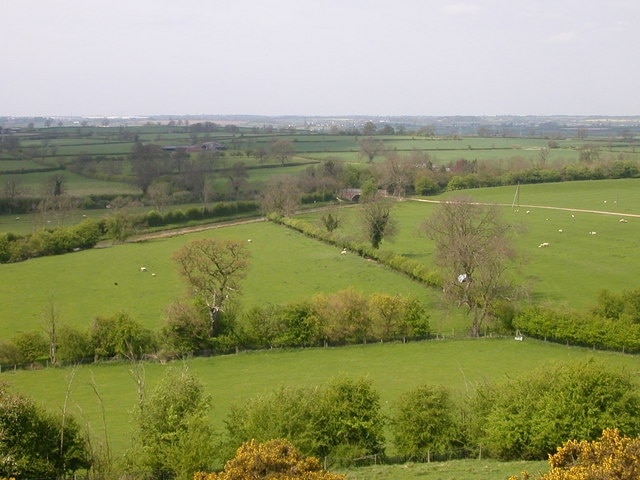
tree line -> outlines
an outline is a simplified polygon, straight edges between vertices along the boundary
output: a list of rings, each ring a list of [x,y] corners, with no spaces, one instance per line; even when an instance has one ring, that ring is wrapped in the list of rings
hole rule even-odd
[[[241,313],[235,304],[211,317],[211,308],[196,302],[178,300],[166,308],[163,328],[155,332],[143,326],[124,311],[94,318],[87,329],[70,326],[59,320],[55,304],[46,305],[41,313],[43,329],[21,332],[9,340],[0,340],[0,366],[27,365],[43,362],[54,365],[72,365],[79,362],[92,362],[134,359],[172,359],[200,355],[222,354],[244,350],[276,348],[296,348],[345,345],[371,342],[408,341],[430,338],[429,314],[422,303],[415,297],[377,293],[368,297],[352,288],[330,294],[319,294],[308,300],[292,303],[254,306]]]

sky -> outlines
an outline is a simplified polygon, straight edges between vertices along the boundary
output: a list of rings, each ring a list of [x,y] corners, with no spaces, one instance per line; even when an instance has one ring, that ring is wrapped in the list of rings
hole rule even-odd
[[[414,115],[640,115],[640,2],[634,0],[224,0],[3,0],[0,10],[0,116],[118,116],[228,114],[328,116],[371,115],[379,116]]]

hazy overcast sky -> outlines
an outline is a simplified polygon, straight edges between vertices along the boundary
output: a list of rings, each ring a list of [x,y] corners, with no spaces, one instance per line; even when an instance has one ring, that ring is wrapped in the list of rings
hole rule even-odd
[[[430,115],[573,114],[640,115],[640,2],[636,0],[201,0],[4,0],[0,9],[0,115],[23,116],[197,114],[336,115]]]

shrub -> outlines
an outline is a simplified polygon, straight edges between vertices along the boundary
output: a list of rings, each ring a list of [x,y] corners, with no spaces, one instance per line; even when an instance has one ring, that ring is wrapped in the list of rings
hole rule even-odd
[[[640,476],[640,438],[631,438],[621,435],[618,429],[605,429],[599,439],[594,441],[583,441],[569,440],[558,448],[557,452],[549,457],[550,471],[540,476],[538,480],[595,480],[602,479],[637,480]],[[532,478],[528,473],[523,473],[521,480],[528,480]],[[508,480],[519,480],[516,476]]]
[[[277,439],[262,443],[252,440],[242,445],[237,451],[234,458],[227,462],[222,473],[198,473],[194,474],[194,480],[235,480],[248,479],[259,480],[263,479],[276,480],[344,480],[346,476],[323,471],[319,461],[313,457],[305,457],[288,441],[281,439]]]
[[[431,453],[445,453],[461,446],[461,429],[456,419],[456,409],[448,391],[443,387],[437,387],[424,385],[401,395],[395,404],[391,424],[396,447],[400,454],[412,460],[429,460]]]
[[[619,428],[628,434],[638,434],[640,430],[640,395],[629,375],[595,362],[560,365],[552,368],[536,370],[520,378],[492,387],[485,387],[478,390],[473,408],[476,425],[477,443],[483,446],[489,454],[503,460],[526,459],[543,459],[559,445],[568,439],[595,440],[604,428]]]

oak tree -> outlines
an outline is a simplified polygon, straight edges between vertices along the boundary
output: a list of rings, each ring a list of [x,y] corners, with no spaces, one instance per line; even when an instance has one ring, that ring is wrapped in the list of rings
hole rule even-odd
[[[237,241],[212,239],[211,238],[195,240],[185,245],[172,256],[177,264],[181,275],[185,278],[194,296],[206,306],[209,312],[210,330],[210,335],[215,336],[217,332],[217,323],[219,312],[223,310],[224,304],[230,296],[239,293],[241,286],[241,280],[245,277],[249,262],[249,252],[246,245]]]

